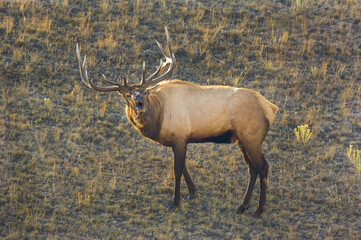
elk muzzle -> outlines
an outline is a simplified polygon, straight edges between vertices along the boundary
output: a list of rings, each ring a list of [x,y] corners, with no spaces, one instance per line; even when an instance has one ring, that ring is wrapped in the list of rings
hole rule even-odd
[[[145,109],[144,100],[144,96],[140,94],[136,95],[134,98],[135,106],[136,110],[140,111]]]
[[[126,95],[126,98],[130,107],[138,113],[145,111],[145,104],[147,92],[145,90],[141,89],[135,89]]]

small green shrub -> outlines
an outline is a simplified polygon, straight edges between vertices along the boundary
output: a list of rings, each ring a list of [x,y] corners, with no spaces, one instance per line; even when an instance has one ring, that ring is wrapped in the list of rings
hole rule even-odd
[[[301,143],[306,144],[311,140],[312,136],[312,133],[309,128],[308,130],[308,125],[301,125],[294,129],[295,137],[296,135],[297,142]]]

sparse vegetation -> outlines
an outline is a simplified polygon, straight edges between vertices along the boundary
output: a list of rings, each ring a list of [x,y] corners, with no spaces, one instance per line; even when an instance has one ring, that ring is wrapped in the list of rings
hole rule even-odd
[[[312,137],[312,133],[308,127],[308,125],[301,125],[294,129],[295,136],[298,143],[306,144],[310,141]]]
[[[357,167],[348,157],[361,148],[361,44],[361,2],[356,0],[339,1],[323,0],[247,1],[147,1],[143,0],[59,1],[0,1],[0,239],[44,238],[97,239],[137,238],[180,239],[220,238],[225,239],[324,239],[328,238],[361,239],[361,198],[360,180]],[[263,146],[270,168],[267,208],[261,219],[253,219],[250,214],[256,209],[257,201],[251,201],[250,211],[240,217],[232,213],[240,203],[248,181],[247,169],[236,146],[211,144],[189,145],[187,165],[198,190],[197,198],[192,201],[183,200],[180,208],[169,212],[166,207],[173,190],[172,151],[140,137],[126,119],[123,100],[116,94],[103,94],[89,90],[81,84],[75,51],[77,42],[87,54],[88,67],[95,81],[100,84],[101,74],[105,74],[108,79],[117,80],[119,76],[128,76],[131,82],[140,82],[142,61],[147,62],[147,71],[154,71],[161,57],[154,40],[164,41],[164,24],[168,27],[177,60],[177,68],[172,77],[204,85],[229,85],[254,89],[279,106],[280,110]],[[295,148],[294,128],[305,123],[312,127],[312,141],[306,148]],[[187,189],[183,182],[182,197],[186,197]],[[344,154],[352,143],[350,154]],[[259,195],[255,187],[254,198]]]
[[[353,145],[350,145],[347,151],[347,154],[349,158],[354,164],[358,173],[361,173],[361,150],[353,150]]]

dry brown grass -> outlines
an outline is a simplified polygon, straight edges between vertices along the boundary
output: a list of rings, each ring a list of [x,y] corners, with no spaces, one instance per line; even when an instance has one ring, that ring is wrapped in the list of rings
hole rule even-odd
[[[361,149],[361,16],[361,5],[359,1],[303,0],[269,1],[144,1],[79,1],[0,1],[0,193],[0,237],[7,239],[41,238],[57,239],[120,238],[197,239],[201,238],[248,239],[280,239],[319,238],[361,239],[361,205],[360,176],[345,152],[351,143],[355,149]],[[172,151],[140,137],[127,121],[123,110],[124,103],[117,94],[106,95],[91,91],[80,83],[74,46],[78,42],[87,54],[91,75],[99,79],[102,73],[115,80],[120,74],[130,76],[133,82],[138,82],[141,74],[141,62],[146,61],[149,69],[155,69],[161,55],[154,40],[164,41],[163,25],[168,26],[177,58],[177,70],[173,77],[204,85],[211,84],[231,85],[251,88],[258,91],[281,108],[264,144],[264,149],[270,168],[267,209],[261,219],[254,219],[249,215],[256,209],[258,190],[255,190],[251,209],[242,216],[234,215],[233,211],[239,204],[248,182],[247,169],[236,146],[209,144],[190,145],[187,158],[187,164],[198,190],[197,199],[189,202],[185,200],[186,186],[182,185],[182,205],[176,211],[167,211],[166,205],[173,194]],[[308,144],[297,143],[293,129],[306,123],[311,130],[312,138]]]

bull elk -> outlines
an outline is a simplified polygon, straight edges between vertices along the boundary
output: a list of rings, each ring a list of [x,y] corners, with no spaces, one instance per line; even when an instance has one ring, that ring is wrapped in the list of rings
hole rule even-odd
[[[174,174],[175,182],[174,197],[169,207],[174,208],[180,204],[180,188],[181,176],[184,176],[189,192],[188,198],[191,199],[195,196],[196,188],[187,170],[185,162],[187,144],[208,142],[221,143],[237,143],[243,155],[249,170],[249,183],[242,203],[235,213],[242,213],[248,208],[252,192],[258,175],[260,179],[260,193],[259,206],[254,215],[259,217],[263,211],[266,200],[266,193],[268,170],[269,166],[264,157],[261,149],[261,145],[269,129],[273,122],[278,108],[258,93],[249,89],[224,86],[203,86],[179,80],[162,81],[171,75],[176,61],[173,53],[167,28],[165,28],[169,55],[157,41],[157,43],[165,58],[165,62],[161,61],[156,71],[146,78],[145,63],[143,63],[141,84],[128,85],[125,77],[123,83],[110,81],[103,74],[104,80],[110,85],[106,86],[95,85],[88,77],[86,63],[86,57],[81,61],[78,45],[76,47],[81,79],[89,88],[103,92],[117,91],[126,100],[126,114],[128,119],[141,135],[167,147],[172,147],[174,155]]]

